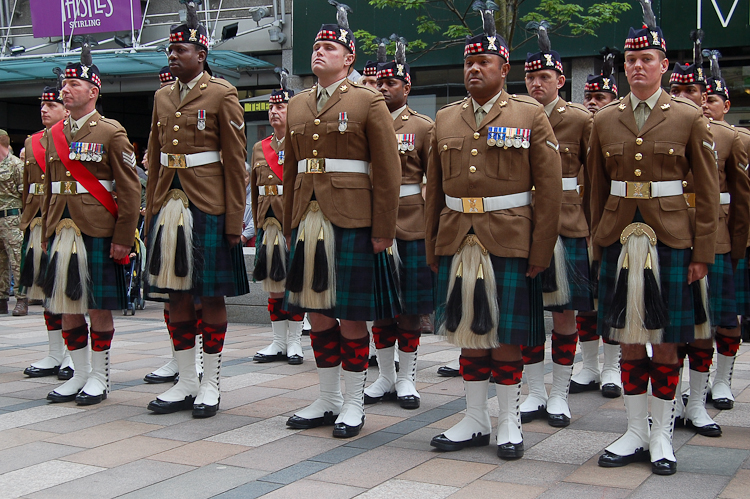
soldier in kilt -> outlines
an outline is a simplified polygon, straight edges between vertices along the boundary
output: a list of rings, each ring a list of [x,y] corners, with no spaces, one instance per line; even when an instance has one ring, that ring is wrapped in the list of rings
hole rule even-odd
[[[175,354],[174,346],[170,337],[170,343],[172,354],[171,359],[164,365],[144,377],[145,383],[154,384],[177,382],[179,374],[179,368]],[[201,376],[203,371],[203,361],[202,338],[201,334],[196,336],[195,361],[196,369],[199,376]],[[169,66],[165,66],[160,69],[159,74],[160,88],[173,85],[176,81],[170,70]],[[167,293],[160,299],[154,292],[150,298],[155,301],[164,301],[164,323],[169,331],[170,314],[169,313],[169,301]],[[196,318],[199,331],[202,318],[202,306],[198,297],[194,298]],[[144,162],[148,163],[147,156],[144,156]]]
[[[496,455],[504,460],[523,457],[524,447],[519,407],[523,366],[521,347],[539,345],[544,341],[542,293],[539,275],[549,264],[558,235],[562,174],[558,143],[542,106],[531,97],[510,95],[503,88],[509,71],[507,43],[496,33],[493,9],[481,10],[484,33],[467,39],[464,51],[464,82],[470,96],[438,111],[431,143],[431,155],[427,174],[426,217],[427,261],[436,273],[436,324],[452,343],[461,348],[460,367],[466,394],[466,415],[459,423],[432,439],[431,445],[442,451],[455,451],[471,446],[489,446],[492,427],[487,401],[490,375],[494,377],[499,408]],[[532,188],[538,202],[532,205]]]
[[[395,294],[391,276],[376,272],[376,259],[385,257],[381,253],[392,245],[395,234],[400,180],[400,161],[391,117],[381,94],[352,82],[347,78],[355,61],[355,40],[347,18],[348,6],[337,4],[337,24],[326,24],[321,27],[313,45],[312,70],[319,80],[316,86],[291,98],[288,108],[283,188],[289,195],[284,197],[284,234],[290,240],[291,261],[286,283],[288,312],[307,311],[312,327],[310,335],[320,381],[320,396],[312,405],[295,413],[286,423],[293,428],[310,428],[322,425],[334,425],[333,437],[346,438],[358,435],[365,421],[363,393],[367,374],[369,343],[366,321],[376,319],[379,306],[394,306],[391,301]],[[346,393],[343,398],[339,381],[342,368]]]
[[[116,121],[102,117],[95,108],[101,86],[101,80],[86,43],[82,50],[80,63],[69,63],[65,70],[61,98],[70,115],[67,119],[52,126],[48,132],[42,213],[42,245],[46,245],[47,255],[40,264],[40,272],[46,267],[43,289],[46,299],[46,309],[53,314],[62,314],[62,334],[75,366],[73,377],[47,395],[47,399],[53,402],[75,401],[81,405],[96,404],[107,398],[110,387],[109,371],[111,342],[114,334],[112,311],[126,308],[126,289],[124,268],[133,243],[140,210],[140,183],[135,169],[136,159],[125,129]],[[89,331],[84,313],[90,316],[91,354],[88,348]],[[117,203],[111,195],[116,182]]]
[[[430,137],[434,125],[431,119],[412,110],[406,103],[411,87],[410,67],[405,60],[405,44],[400,38],[396,43],[396,57],[394,61],[379,64],[377,74],[378,89],[383,95],[393,120],[401,159],[401,183],[395,245],[391,251],[397,258],[401,299],[401,313],[394,317],[383,318],[375,321],[372,330],[377,349],[379,373],[378,379],[365,390],[365,405],[384,400],[397,400],[402,408],[413,409],[420,407],[420,396],[415,387],[417,352],[421,331],[420,315],[431,314],[434,308],[431,271],[426,262],[424,235],[424,199],[421,192],[421,186],[426,170],[429,157]],[[398,341],[400,369],[397,374],[395,368],[395,345]]]
[[[653,474],[670,475],[677,472],[672,440],[675,417],[675,394],[679,373],[677,345],[711,337],[707,314],[704,278],[714,258],[717,231],[719,188],[711,133],[699,108],[687,101],[670,97],[660,86],[662,76],[668,69],[665,41],[648,2],[642,1],[645,28],[631,28],[625,43],[625,72],[632,92],[621,101],[602,108],[595,116],[587,162],[592,184],[591,207],[594,258],[601,262],[599,282],[599,329],[605,337],[619,341],[622,349],[621,376],[629,427],[624,435],[608,447],[599,459],[600,467],[617,467],[638,461],[651,461]],[[693,224],[683,194],[683,184],[691,172],[695,183],[695,215]],[[647,391],[650,378],[652,391],[650,423]],[[647,357],[646,343],[652,343],[653,359]]]
[[[301,341],[304,313],[292,314],[283,309],[283,301],[288,260],[285,239],[280,225],[283,218],[283,174],[287,108],[289,100],[294,94],[293,90],[287,88],[288,71],[281,69],[281,89],[273,91],[269,98],[269,121],[274,130],[273,134],[254,145],[252,153],[250,177],[253,221],[257,229],[254,280],[262,282],[264,290],[269,293],[268,306],[273,334],[272,344],[254,354],[253,360],[261,363],[285,360],[292,365],[303,364]]]
[[[170,28],[169,67],[177,81],[156,91],[148,150],[150,175],[147,191],[146,223],[149,228],[148,244],[149,250],[147,298],[152,293],[169,295],[169,328],[180,374],[178,383],[149,403],[149,410],[161,414],[190,409],[194,417],[203,418],[215,415],[220,405],[220,376],[221,358],[227,327],[225,296],[237,296],[250,292],[240,243],[246,197],[245,170],[246,142],[244,116],[234,87],[224,80],[213,77],[206,63],[208,36],[205,27],[199,23],[193,2],[187,2],[187,22]],[[204,376],[199,380],[195,366],[196,334],[203,337]],[[202,320],[198,323],[194,302],[197,296],[202,304]]]
[[[578,393],[601,388],[602,396],[609,398],[618,398],[622,390],[620,377],[620,348],[618,342],[602,337],[604,362],[600,369],[599,360],[599,341],[601,337],[597,328],[597,311],[585,312],[579,311],[576,320],[583,368],[571,378],[570,393]],[[604,60],[600,74],[588,76],[584,88],[584,105],[593,115],[601,108],[619,98],[614,71],[615,61],[618,51],[606,48],[601,51]],[[596,299],[596,277],[599,268],[591,268],[590,275],[592,292]],[[582,207],[590,224],[589,207],[589,197],[583,189],[584,198]]]
[[[24,170],[23,210],[20,227],[24,234],[24,242],[20,284],[27,290],[27,298],[36,299],[44,299],[42,287],[36,282],[41,282],[44,276],[40,279],[40,269],[44,251],[41,246],[42,234],[41,211],[44,194],[44,181],[46,170],[46,150],[50,145],[49,128],[68,117],[69,112],[65,108],[60,97],[59,87],[45,87],[41,97],[41,119],[44,129],[28,137],[25,142],[26,158]],[[67,380],[73,376],[73,366],[69,352],[66,348],[62,334],[62,315],[51,313],[45,309],[44,316],[49,342],[49,351],[47,357],[32,364],[24,370],[24,374],[30,377],[40,377],[57,375],[58,379]]]
[[[736,355],[740,345],[741,330],[738,323],[737,327],[717,329],[715,337],[717,355],[715,374],[711,390],[712,402],[716,409],[728,410],[733,408],[734,400],[731,389],[732,376]],[[721,76],[718,59],[721,54],[714,50],[710,52],[711,74],[706,80],[706,95],[703,105],[704,115],[712,121],[712,129],[715,136],[717,127],[726,125],[725,116],[731,106],[730,96],[725,82]],[[750,237],[744,249],[740,240],[736,240],[732,232],[732,265],[737,264],[732,273],[735,293],[736,315],[742,317],[742,324],[746,326],[750,320],[750,270],[748,266],[748,253],[747,246],[750,246]],[[731,130],[736,132],[746,155],[750,158],[750,132],[746,128],[730,126]],[[734,213],[735,196],[731,193],[730,213]],[[736,145],[733,141],[731,158],[742,155],[734,149]],[[741,163],[747,173],[748,160]],[[720,144],[717,137],[717,149],[721,155]],[[719,216],[726,215],[723,208]],[[731,185],[727,177],[726,183]],[[744,182],[737,182],[744,186]]]
[[[559,54],[551,48],[545,22],[534,23],[527,27],[537,30],[540,52],[527,55],[525,66],[525,80],[528,94],[542,105],[553,129],[560,149],[563,176],[562,183],[562,203],[559,232],[552,264],[542,274],[545,309],[552,311],[553,320],[552,343],[553,377],[551,390],[548,398],[544,382],[544,342],[538,345],[522,347],[525,375],[529,388],[529,395],[520,407],[522,422],[529,422],[539,417],[546,417],[549,425],[563,428],[571,424],[568,397],[578,336],[576,312],[591,312],[594,308],[589,276],[588,244],[589,226],[584,206],[588,204],[587,191],[588,177],[583,166],[588,148],[592,119],[590,113],[582,106],[561,100],[558,94],[565,82],[562,63]],[[579,191],[582,186],[584,195],[583,203]],[[598,389],[598,380],[594,380],[593,389]],[[588,319],[591,323],[591,317],[580,316],[581,320]]]
[[[740,331],[737,316],[734,270],[740,260],[744,259],[750,225],[750,186],[746,173],[747,153],[737,131],[725,122],[719,121],[710,125],[715,144],[719,177],[720,195],[719,226],[714,264],[708,266],[710,323],[716,331],[717,344],[726,344],[725,338],[739,338]],[[682,418],[685,424],[703,436],[716,437],[721,436],[721,429],[706,412],[705,403],[709,382],[709,372],[714,352],[712,338],[697,339],[681,350],[680,363],[684,361],[684,353],[688,356],[690,364],[689,385],[690,389],[687,407],[683,405],[682,396],[676,397],[676,418]],[[702,29],[691,32],[694,43],[694,60],[692,64],[676,64],[670,79],[670,92],[673,97],[682,97],[701,107],[705,102],[707,82],[703,70],[701,41]],[[717,60],[711,63],[715,71],[718,64]],[[680,384],[676,393],[681,394]],[[689,180],[688,190],[693,188]],[[694,199],[689,195],[688,203]]]

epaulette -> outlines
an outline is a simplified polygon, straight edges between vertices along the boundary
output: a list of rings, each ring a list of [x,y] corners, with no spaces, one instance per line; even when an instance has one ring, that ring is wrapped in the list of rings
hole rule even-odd
[[[589,110],[587,108],[580,104],[571,102],[567,102],[567,107],[571,109],[575,109],[586,114],[586,115],[590,115],[591,114]]]
[[[600,108],[598,112],[600,112],[605,109],[613,107],[619,107],[622,103],[622,99],[616,99],[611,102],[605,105],[601,108]]]
[[[734,131],[737,129],[732,125],[730,124],[725,121],[721,121],[711,120],[711,124],[713,125],[717,125],[722,126],[732,131]]]
[[[672,101],[672,102],[682,104],[688,105],[695,109],[700,110],[701,110],[700,106],[697,105],[693,102],[687,99],[680,97],[670,96]]]
[[[421,114],[414,110],[410,108],[407,108],[407,110],[411,116],[413,116],[421,119],[429,124],[431,124],[434,122],[428,116]]]
[[[541,106],[543,107],[540,103],[533,98],[529,96],[525,95],[511,94],[509,99],[519,102],[536,106]]]
[[[115,128],[122,128],[122,125],[116,120],[111,119],[103,117],[102,115],[98,121],[98,122],[107,124]]]
[[[464,99],[447,104],[441,107],[441,111],[443,109],[448,109],[448,108],[462,105],[468,101],[470,97],[465,97]]]
[[[355,88],[362,90],[366,90],[374,94],[383,96],[382,95],[382,94],[376,90],[372,89],[372,88],[361,85],[355,84],[351,85]]]

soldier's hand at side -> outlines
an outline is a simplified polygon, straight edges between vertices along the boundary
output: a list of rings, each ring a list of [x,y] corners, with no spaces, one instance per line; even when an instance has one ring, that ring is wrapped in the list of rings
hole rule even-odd
[[[47,247],[48,243],[47,241],[43,241],[42,243],[41,241],[41,247],[44,253],[47,253]]]
[[[129,253],[131,248],[132,247],[113,243],[111,245],[109,257],[115,260],[121,260],[125,258]]]
[[[707,263],[690,262],[688,270],[688,284],[701,279],[707,275],[708,270]]]
[[[225,236],[229,244],[230,248],[235,246],[240,243],[241,240],[241,236],[235,235],[227,235]]]
[[[429,265],[432,271],[433,272],[437,274],[438,272],[438,265],[437,263],[433,263]]]
[[[534,278],[541,272],[545,269],[544,267],[532,265],[528,265],[527,269],[526,276],[533,279]]]
[[[373,253],[376,254],[381,252],[393,245],[393,239],[377,238],[371,238],[372,243],[373,247]]]

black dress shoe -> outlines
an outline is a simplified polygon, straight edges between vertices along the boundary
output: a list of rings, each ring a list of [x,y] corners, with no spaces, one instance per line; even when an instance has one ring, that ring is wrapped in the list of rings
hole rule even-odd
[[[455,442],[449,439],[443,434],[437,436],[432,438],[430,445],[442,451],[456,451],[461,450],[467,447],[480,447],[489,445],[490,441],[490,434],[476,433],[478,434],[473,434],[471,438],[465,441]]]
[[[714,408],[721,410],[729,410],[733,409],[734,401],[730,399],[726,398],[721,398],[719,399],[713,399],[712,403],[713,403]]]
[[[278,361],[287,360],[288,358],[285,352],[280,352],[274,355],[267,355],[259,353],[256,353],[253,358],[253,361],[260,363],[266,363]]]
[[[311,329],[307,328],[309,329],[303,329],[301,334],[303,335],[301,336],[309,336],[311,331]]]
[[[451,368],[446,366],[442,366],[438,368],[437,373],[439,376],[448,377],[457,377],[461,375],[460,370]]]
[[[652,473],[659,475],[671,475],[675,474],[677,470],[676,463],[665,458],[652,463]]]
[[[158,414],[168,414],[184,410],[189,410],[193,408],[195,397],[191,396],[187,396],[181,401],[176,401],[170,402],[161,400],[157,398],[148,404],[147,409]]]
[[[722,433],[721,427],[715,423],[700,427],[695,425],[689,420],[685,420],[685,426],[692,429],[700,435],[708,437],[721,437]]]
[[[604,454],[599,457],[598,465],[602,467],[622,467],[634,462],[644,462],[650,460],[649,452],[639,447],[633,454],[624,456],[618,455],[605,450]]]
[[[377,403],[381,401],[394,401],[398,399],[397,394],[394,390],[393,392],[388,392],[383,395],[378,397],[374,397],[370,396],[365,393],[364,396],[364,404],[368,405],[371,404]]]
[[[215,404],[216,405],[196,404],[193,406],[192,415],[195,418],[206,418],[214,416],[217,412],[219,408],[219,403]]]
[[[151,384],[158,384],[165,383],[174,382],[177,376],[177,374],[169,376],[164,376],[156,375],[152,373],[148,373],[144,378],[144,382]]]
[[[71,367],[67,367],[60,369],[57,374],[58,379],[61,380],[68,380],[72,378],[74,374],[74,369]]]
[[[525,412],[521,412],[521,423],[527,423],[531,422],[536,419],[540,418],[544,418],[547,414],[545,406],[540,405],[536,411]]]
[[[108,397],[106,391],[101,394],[97,395],[90,395],[81,390],[75,398],[77,405],[94,405],[100,403]]]
[[[75,401],[77,394],[67,395],[61,395],[55,391],[48,393],[46,399],[54,403],[61,403]]]
[[[408,409],[412,410],[420,407],[420,397],[412,395],[406,395],[408,396],[398,397],[398,400],[401,408]]]
[[[592,381],[586,384],[581,384],[571,380],[569,392],[572,393],[581,393],[589,391],[594,391],[599,389],[600,383],[596,382],[597,381]]]
[[[39,368],[32,366],[28,366],[24,371],[25,375],[33,378],[50,376],[58,374],[59,370],[59,365],[52,368]]]
[[[509,443],[498,445],[497,452],[497,456],[503,459],[510,460],[522,458],[524,454],[524,446],[523,442],[517,444]]]
[[[303,357],[295,354],[289,357],[288,358],[288,364],[293,365],[302,365],[304,360]]]
[[[338,414],[335,414],[331,411],[326,411],[322,417],[307,419],[294,415],[287,420],[286,425],[294,429],[309,429],[321,426],[330,426],[335,424]]]
[[[377,367],[378,365],[378,361],[376,356],[375,355],[371,355],[368,362],[368,367],[373,367],[373,366]]]
[[[364,425],[365,418],[366,417],[362,416],[362,420],[360,424],[355,426],[350,426],[343,423],[338,423],[334,424],[333,433],[333,437],[340,438],[350,438],[358,435]]]
[[[601,391],[603,396],[607,398],[616,398],[620,397],[621,393],[621,387],[613,383],[602,384]]]
[[[547,418],[549,426],[556,427],[566,427],[570,425],[570,418],[564,414],[548,414]]]

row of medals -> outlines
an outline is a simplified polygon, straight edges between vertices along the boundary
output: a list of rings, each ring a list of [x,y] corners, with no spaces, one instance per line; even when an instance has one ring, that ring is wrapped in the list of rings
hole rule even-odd
[[[511,148],[509,147],[529,149],[530,143],[527,139],[523,139],[519,136],[502,138],[503,137],[497,138],[497,139],[490,135],[488,138],[487,143],[490,146],[502,147]]]
[[[398,147],[400,151],[413,151],[415,148],[414,143],[400,142]]]
[[[102,160],[103,144],[87,143],[77,143],[71,143],[69,158],[71,160],[100,162]],[[84,146],[88,150],[83,150]]]

